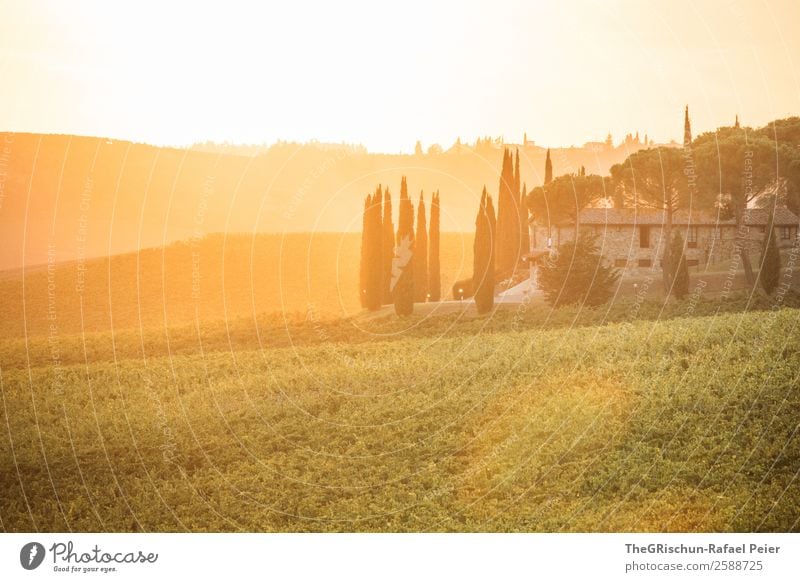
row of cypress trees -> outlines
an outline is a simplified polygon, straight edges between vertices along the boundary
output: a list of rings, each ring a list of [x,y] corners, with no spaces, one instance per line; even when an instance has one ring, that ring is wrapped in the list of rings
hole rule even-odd
[[[393,303],[399,316],[413,313],[413,302],[439,301],[441,281],[440,268],[440,213],[439,192],[434,192],[431,199],[430,230],[426,219],[426,210],[423,193],[420,193],[416,219],[416,230],[414,223],[414,207],[409,196],[406,177],[402,177],[398,210],[398,224],[396,234],[393,226],[391,197],[388,187],[384,189],[379,184],[374,193],[365,197],[363,213],[359,286],[361,306],[370,310],[377,310],[383,305]]]
[[[504,151],[498,194],[498,205],[496,223],[496,266],[498,273],[501,277],[510,277],[516,269],[523,255],[528,251],[530,244],[528,225],[528,208],[526,203],[527,191],[526,185],[521,183],[519,151],[514,155],[507,147]]]
[[[490,311],[494,304],[494,290],[497,277],[507,278],[513,275],[523,256],[530,248],[530,240],[528,224],[529,216],[526,185],[522,183],[518,150],[513,154],[507,147],[504,151],[498,193],[498,207],[496,216],[493,200],[484,186],[476,219],[473,261],[472,291],[478,312],[482,314]],[[548,149],[546,164],[546,181],[552,180],[552,167]]]

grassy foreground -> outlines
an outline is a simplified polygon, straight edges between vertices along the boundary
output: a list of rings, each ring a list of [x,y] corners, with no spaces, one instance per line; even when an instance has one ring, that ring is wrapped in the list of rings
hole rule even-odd
[[[663,320],[557,326],[499,325],[506,320],[448,318],[371,323],[380,332],[369,341],[348,341],[340,323],[308,323],[301,341],[249,343],[229,340],[203,344],[210,331],[183,330],[178,351],[148,350],[152,338],[130,337],[93,336],[60,338],[61,352],[49,351],[46,338],[33,345],[9,341],[0,346],[3,423],[0,451],[0,524],[3,530],[164,531],[800,531],[800,309],[768,311]]]

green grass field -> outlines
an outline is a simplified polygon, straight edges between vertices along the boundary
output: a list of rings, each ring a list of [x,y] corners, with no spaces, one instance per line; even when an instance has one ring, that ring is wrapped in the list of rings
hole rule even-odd
[[[10,531],[800,531],[800,333],[800,310],[732,312],[686,319],[684,304],[665,312],[647,304],[633,320],[606,311],[504,310],[486,318],[449,316],[281,322],[279,318],[163,330],[0,341],[3,422],[0,452],[0,528]]]

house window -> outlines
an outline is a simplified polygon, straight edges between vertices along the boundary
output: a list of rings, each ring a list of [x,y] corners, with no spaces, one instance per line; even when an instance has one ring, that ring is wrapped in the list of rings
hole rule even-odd
[[[615,259],[614,264],[615,267],[619,268],[623,268],[627,267],[627,263],[628,263],[627,259],[623,258],[621,259]]]
[[[639,259],[638,262],[638,266],[641,267],[651,267],[652,264],[651,259]]]
[[[640,248],[650,248],[650,226],[640,226]]]
[[[687,237],[687,248],[697,248],[697,226],[690,226],[688,230]]]
[[[699,266],[699,260],[697,259],[687,259],[686,261],[687,267]]]
[[[789,240],[795,237],[796,232],[796,227],[790,226],[781,226],[781,240]]]

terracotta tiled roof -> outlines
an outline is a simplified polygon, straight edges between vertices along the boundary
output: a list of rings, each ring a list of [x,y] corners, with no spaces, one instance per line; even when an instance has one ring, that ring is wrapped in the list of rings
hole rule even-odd
[[[665,223],[664,211],[644,209],[586,208],[580,214],[580,220],[581,224],[644,225],[660,225]],[[673,224],[712,225],[732,225],[736,222],[732,219],[723,219],[718,212],[698,211],[690,213],[686,211],[677,211],[673,216]],[[745,213],[745,225],[767,225],[769,218],[769,211],[765,209],[747,209]],[[775,225],[797,225],[800,220],[793,212],[786,208],[775,208]]]

